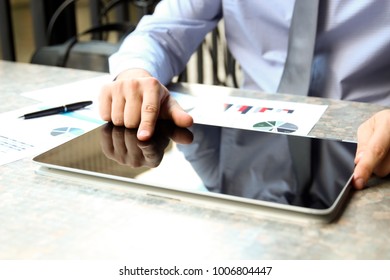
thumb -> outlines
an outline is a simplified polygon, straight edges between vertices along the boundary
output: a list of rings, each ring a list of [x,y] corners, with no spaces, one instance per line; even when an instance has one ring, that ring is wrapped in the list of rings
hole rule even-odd
[[[364,185],[368,180],[372,173],[377,170],[377,175],[382,176],[390,171],[383,170],[379,167],[387,162],[386,158],[388,158],[390,138],[390,133],[388,129],[389,125],[388,121],[385,116],[380,113],[375,115],[360,126],[358,130],[358,146],[355,161],[356,165],[355,169],[354,178],[355,186],[360,189],[364,187]]]

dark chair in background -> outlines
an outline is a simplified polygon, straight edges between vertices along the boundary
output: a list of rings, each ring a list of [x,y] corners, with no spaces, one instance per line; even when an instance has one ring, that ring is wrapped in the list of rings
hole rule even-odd
[[[0,39],[2,54],[2,60],[15,61],[16,59],[14,41],[13,27],[11,14],[10,1],[8,0],[0,0]]]
[[[118,49],[123,38],[132,31],[144,15],[153,13],[155,7],[160,0],[89,0],[89,9],[91,17],[91,28],[80,32],[76,31],[75,11],[78,0],[54,0],[59,2],[54,10],[45,12],[50,15],[50,20],[34,19],[35,31],[44,28],[35,38],[37,48],[31,60],[32,63],[104,72],[108,72],[108,57]],[[182,74],[175,78],[175,81],[205,83],[239,87],[239,67],[227,49],[223,31],[222,33],[219,27],[209,34],[194,56],[196,62],[184,70]],[[40,6],[36,3],[32,9],[39,10]],[[42,4],[44,0],[35,0]]]
[[[78,32],[72,29],[76,25],[75,16],[75,10],[78,0],[65,0],[59,5],[55,9],[46,25],[44,42],[42,38],[35,38],[39,43],[37,48],[31,59],[31,63],[105,72],[108,72],[108,57],[118,49],[123,38],[129,33],[133,31],[140,18],[146,14],[152,13],[158,0],[119,0],[103,1],[91,0],[89,1],[91,16],[91,28]],[[113,37],[112,33],[116,33]],[[69,27],[67,22],[70,22]]]

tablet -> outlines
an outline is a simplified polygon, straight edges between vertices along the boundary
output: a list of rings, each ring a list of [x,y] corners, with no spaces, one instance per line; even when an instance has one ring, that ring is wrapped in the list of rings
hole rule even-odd
[[[199,202],[206,201],[233,205],[238,209],[246,209],[251,211],[281,213],[291,216],[315,217],[322,221],[331,221],[339,215],[347,200],[354,168],[354,157],[357,144],[339,140],[297,136],[286,133],[278,133],[222,127],[195,123],[190,129],[179,128],[167,121],[158,121],[153,139],[145,142],[137,141],[136,130],[118,127],[108,123],[35,157],[34,161],[49,169],[66,171],[70,175],[82,174],[123,182],[130,187],[139,186],[146,186],[158,192],[178,197],[182,200],[195,197]]]

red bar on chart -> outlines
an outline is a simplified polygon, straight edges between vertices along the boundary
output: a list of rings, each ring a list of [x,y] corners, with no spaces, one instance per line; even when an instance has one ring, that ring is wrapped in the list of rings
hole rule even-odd
[[[224,107],[226,112],[233,104],[226,104],[225,102]]]
[[[291,114],[295,111],[291,109],[284,109],[281,111],[287,112],[285,113]]]
[[[241,114],[246,114],[250,109],[251,111],[252,106],[242,105],[244,106],[242,106],[239,108],[239,112],[241,112]]]
[[[260,108],[259,108],[258,112],[263,113],[267,111],[272,111],[273,109],[274,108],[266,107],[262,107]]]

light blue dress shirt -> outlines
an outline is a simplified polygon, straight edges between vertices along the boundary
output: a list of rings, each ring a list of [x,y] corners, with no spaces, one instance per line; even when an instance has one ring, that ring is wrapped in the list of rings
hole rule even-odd
[[[288,36],[295,0],[163,0],[157,7],[153,16],[145,16],[139,24],[135,32],[126,38],[119,51],[110,58],[110,71],[114,76],[128,68],[143,68],[165,84],[182,71],[193,53],[204,39],[205,35],[216,27],[219,21],[223,18],[227,43],[232,54],[241,66],[244,75],[243,88],[263,91],[273,93],[277,90],[283,71],[287,54]],[[390,106],[390,1],[374,0],[331,0],[320,2],[318,26],[310,92],[312,96],[377,103]]]

